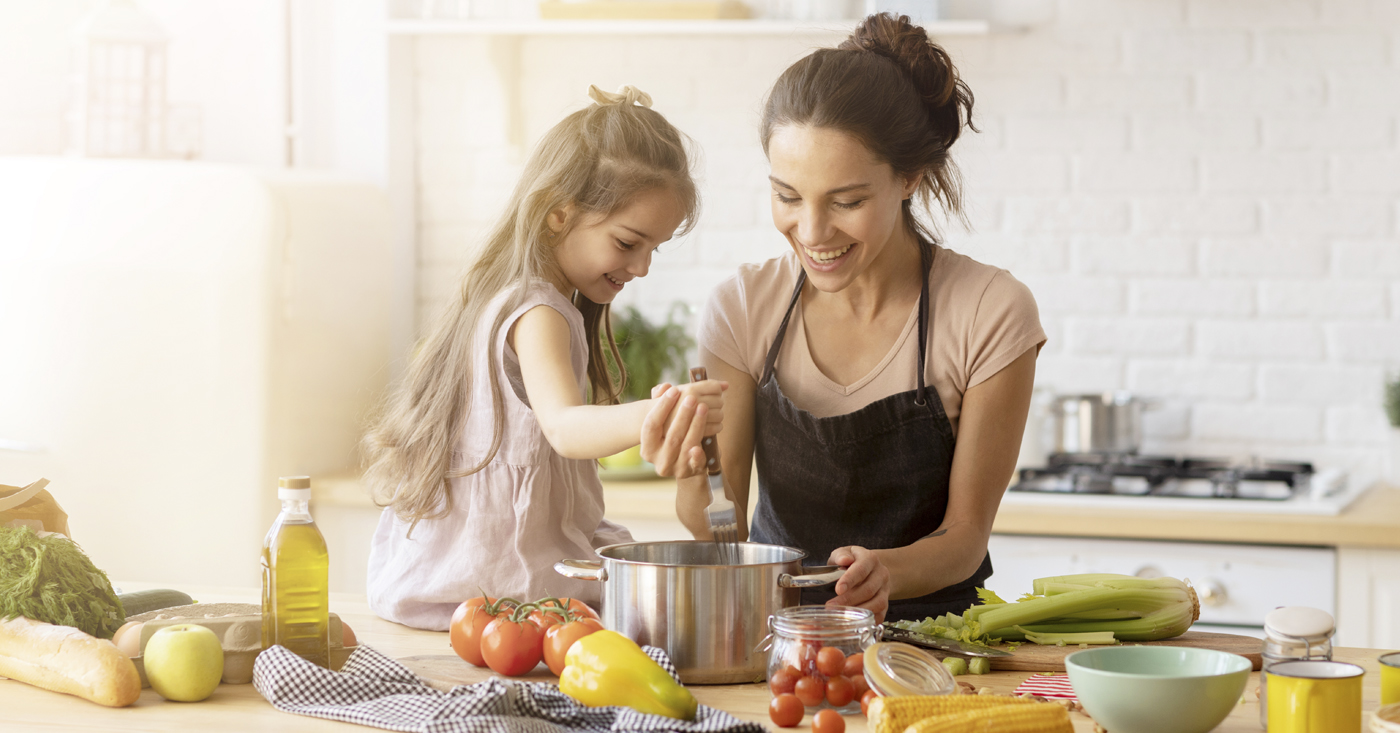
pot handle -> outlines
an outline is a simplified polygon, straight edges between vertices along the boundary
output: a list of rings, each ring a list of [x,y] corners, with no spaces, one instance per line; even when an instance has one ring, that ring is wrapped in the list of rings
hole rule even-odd
[[[804,567],[802,572],[796,575],[784,573],[779,576],[778,583],[781,588],[806,588],[817,587],[833,583],[845,574],[846,567],[829,566],[818,566]]]
[[[553,566],[556,572],[564,576],[576,579],[596,581],[606,581],[608,577],[607,571],[603,567],[601,561],[579,560],[570,560],[557,561]]]

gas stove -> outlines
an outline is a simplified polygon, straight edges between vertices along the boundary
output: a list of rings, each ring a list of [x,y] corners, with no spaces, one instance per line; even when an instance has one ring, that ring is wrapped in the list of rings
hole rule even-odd
[[[1021,468],[1016,482],[1009,489],[1002,503],[1018,505],[1064,505],[1191,510],[1330,515],[1340,514],[1359,492],[1353,489],[1345,471],[1335,469],[1317,470],[1311,463],[1253,458],[1235,460],[1219,458],[1118,454],[1052,453],[1044,467]]]

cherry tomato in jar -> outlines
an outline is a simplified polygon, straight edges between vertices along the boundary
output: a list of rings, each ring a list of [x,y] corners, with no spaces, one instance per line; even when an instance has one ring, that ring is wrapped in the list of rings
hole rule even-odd
[[[841,674],[847,677],[852,678],[863,676],[863,653],[858,652],[847,657]]]
[[[503,676],[517,676],[530,671],[542,660],[544,631],[517,611],[511,617],[492,620],[486,627],[481,638],[481,654],[489,668]]]
[[[501,611],[500,601],[486,596],[466,600],[456,608],[450,623],[449,639],[451,647],[460,658],[478,667],[487,666],[481,654],[481,639],[486,626],[494,619],[509,616],[509,610]]]
[[[769,683],[770,689],[775,696],[780,695],[793,693],[797,682],[801,677],[800,673],[790,666],[779,670],[772,675],[769,679]]]
[[[815,676],[803,676],[795,684],[794,694],[806,707],[814,707],[821,704],[826,698],[826,688],[825,681]]]
[[[829,677],[842,674],[845,664],[846,658],[843,652],[838,647],[823,647],[818,653],[816,659],[816,667],[820,673]]]
[[[819,711],[814,715],[812,723],[812,729],[813,733],[844,733],[845,729],[845,722],[841,715],[833,710],[828,709]]]
[[[855,700],[863,697],[866,692],[870,690],[868,683],[862,673],[857,675],[848,677],[854,689]]]
[[[795,727],[800,723],[805,713],[804,705],[794,694],[781,694],[771,699],[769,707],[770,717],[775,725],[782,727]]]
[[[543,659],[553,674],[560,675],[565,667],[565,659],[570,646],[579,639],[594,632],[603,630],[602,622],[591,618],[552,625],[544,631]]]
[[[798,641],[789,652],[789,664],[797,668],[802,675],[814,675],[817,671],[817,659],[819,655],[819,649],[816,642],[808,642]]]
[[[872,690],[868,690],[861,696],[861,708],[862,714],[868,715],[868,707],[871,701],[878,697],[877,693]]]
[[[826,686],[826,699],[829,704],[838,708],[848,705],[855,699],[855,688],[849,679],[839,674],[828,679]]]

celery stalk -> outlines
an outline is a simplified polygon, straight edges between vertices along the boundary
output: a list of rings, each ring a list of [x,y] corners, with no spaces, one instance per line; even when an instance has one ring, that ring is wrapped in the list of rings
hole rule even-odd
[[[1022,628],[1031,633],[1074,633],[1108,631],[1121,641],[1151,641],[1174,637],[1184,633],[1198,617],[1198,608],[1193,595],[1191,600],[1171,604],[1139,619],[1112,621],[1088,621],[1073,623],[1041,624],[1033,623],[1021,624]],[[991,636],[1001,635],[998,630],[993,630]]]
[[[1022,632],[1027,640],[1039,645],[1051,645],[1062,646],[1078,644],[1111,645],[1119,643],[1115,638],[1113,633],[1108,631],[1067,633],[1036,633],[1018,626],[1016,630]]]

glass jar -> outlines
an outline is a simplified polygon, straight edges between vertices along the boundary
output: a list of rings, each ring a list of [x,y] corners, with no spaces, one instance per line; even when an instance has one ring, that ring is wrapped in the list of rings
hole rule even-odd
[[[808,605],[784,608],[769,618],[768,681],[773,696],[789,691],[796,694],[809,712],[830,708],[844,714],[858,713],[860,697],[868,687],[863,672],[863,651],[878,640],[880,627],[869,609],[839,606]]]
[[[1267,728],[1267,674],[1271,665],[1282,662],[1308,660],[1332,660],[1331,638],[1335,631],[1335,621],[1330,614],[1319,609],[1295,606],[1277,608],[1266,615],[1264,625],[1264,640],[1259,691],[1260,717],[1261,725]]]

